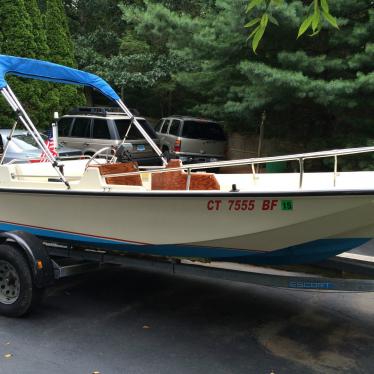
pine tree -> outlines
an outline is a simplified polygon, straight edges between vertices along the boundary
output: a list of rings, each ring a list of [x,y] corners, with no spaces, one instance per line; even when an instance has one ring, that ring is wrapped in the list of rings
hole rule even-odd
[[[49,60],[56,63],[68,66],[75,67],[76,65],[74,54],[74,48],[72,43],[65,12],[61,0],[45,0],[45,11],[44,16],[45,30],[47,38],[47,42],[50,49]]]
[[[33,32],[32,22],[26,8],[24,0],[2,0],[0,8],[0,33],[2,36],[2,43],[0,47],[0,53],[5,54],[14,55],[24,57],[35,57],[35,51],[36,47]]]
[[[0,53],[23,57],[27,57],[53,61],[75,67],[74,51],[67,26],[66,18],[61,1],[46,1],[46,13],[43,18],[36,0],[3,0],[0,7]],[[82,104],[83,95],[77,93],[77,89],[71,86],[69,87],[14,77],[8,77],[7,80],[36,125],[44,127],[51,122],[54,111],[64,111],[72,106]],[[1,97],[0,115],[1,127],[10,126],[14,120],[14,115]]]
[[[124,18],[134,29],[137,35],[151,45],[158,44],[159,48],[168,50],[170,55],[184,59],[186,68],[176,73],[177,82],[186,94],[181,108],[195,114],[209,116],[226,121],[231,127],[241,131],[255,131],[263,111],[267,112],[267,136],[290,138],[303,143],[306,149],[313,149],[340,146],[364,145],[368,137],[374,138],[372,103],[374,99],[374,77],[373,73],[374,49],[372,38],[374,31],[374,11],[365,0],[350,1],[338,0],[330,3],[331,12],[337,17],[341,27],[339,31],[324,27],[317,38],[295,39],[295,34],[307,11],[302,2],[295,0],[288,1],[274,11],[274,17],[280,21],[278,26],[270,25],[255,56],[251,51],[247,40],[248,33],[244,26],[247,21],[245,10],[247,0],[218,0],[200,17],[194,17],[186,13],[174,12],[155,1],[147,1],[146,8],[123,8]]]
[[[32,108],[33,115],[32,118],[38,125],[45,126],[51,121],[51,113],[53,113],[53,101],[49,100],[45,93],[51,91],[51,85],[46,82],[36,81],[28,81],[27,84],[32,86],[32,95],[30,95],[31,91],[29,91],[29,95],[26,100],[29,108]],[[43,60],[47,59],[49,54],[49,48],[47,44],[47,39],[41,12],[39,8],[37,0],[27,0],[25,3],[25,7],[30,19],[32,28],[32,32],[34,39],[34,48],[33,53],[35,58]]]
[[[32,22],[25,6],[24,0],[3,0],[0,7],[0,53],[3,54],[25,57],[35,57],[36,45],[33,32]],[[35,94],[35,85],[31,82],[14,77],[7,77],[7,80],[14,91],[24,105],[30,110],[31,114],[35,115],[33,103],[37,101]],[[11,125],[14,121],[14,115],[1,96],[0,115],[0,119],[1,127],[6,127]]]
[[[74,48],[68,27],[67,18],[61,0],[44,0],[44,25],[49,49],[48,60],[60,64],[71,67],[76,67],[76,63],[74,55]],[[77,87],[58,84],[55,84],[51,90],[47,94],[46,100],[50,103],[50,108],[61,113],[63,113],[71,107],[81,105],[84,101],[83,95],[77,91]]]
[[[49,57],[49,49],[41,11],[40,10],[37,0],[25,0],[25,6],[32,24],[32,31],[34,38],[35,42],[35,46],[34,50],[36,58],[41,59],[45,59]]]

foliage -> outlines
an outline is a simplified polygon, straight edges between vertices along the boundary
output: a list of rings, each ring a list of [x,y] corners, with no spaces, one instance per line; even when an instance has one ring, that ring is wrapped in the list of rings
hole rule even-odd
[[[161,4],[150,1],[146,2],[146,11],[138,7],[122,8],[126,21],[133,22],[135,33],[150,45],[157,44],[157,48],[170,56],[178,56],[187,68],[174,72],[175,83],[184,90],[186,99],[184,108],[195,114],[209,116],[229,122],[233,129],[249,130],[259,122],[260,115],[265,109],[268,114],[268,130],[275,136],[291,136],[298,140],[306,137],[324,139],[324,145],[319,140],[309,144],[314,148],[332,145],[356,130],[372,133],[370,111],[373,94],[373,44],[369,41],[373,31],[373,11],[365,9],[365,1],[357,1],[353,4],[345,0],[337,0],[334,4],[333,11],[339,18],[342,27],[339,33],[321,30],[319,39],[297,42],[293,36],[305,13],[305,9],[299,1],[291,1],[274,10],[274,16],[283,22],[277,33],[268,33],[260,56],[249,59],[246,47],[246,33],[243,27],[247,20],[243,17],[246,4],[240,0],[217,0],[209,12],[198,18],[172,11]],[[341,137],[333,136],[337,130],[345,136]],[[299,46],[304,47],[306,51],[297,50]]]
[[[273,15],[273,7],[279,6],[283,4],[285,0],[250,0],[246,7],[246,13],[257,13],[255,18],[252,19],[244,26],[252,29],[248,39],[252,39],[252,48],[255,53],[260,42],[264,34],[269,22],[279,26],[277,19]],[[338,29],[339,28],[335,17],[331,15],[328,3],[328,0],[311,0],[311,1],[308,11],[308,15],[301,24],[299,28],[297,38],[303,35],[308,29],[312,29],[312,34],[309,36],[316,36],[321,30],[325,21],[329,24]]]
[[[24,57],[43,59],[74,65],[74,57],[71,52],[73,49],[69,37],[66,20],[60,0],[46,0],[43,5],[44,16],[41,11],[37,0],[5,0],[1,2],[0,11],[0,53]],[[8,82],[37,125],[46,126],[51,120],[53,111],[64,110],[77,102],[81,102],[82,96],[77,94],[77,90],[71,87],[62,90],[57,90],[55,85],[13,77],[8,77]],[[1,97],[0,110],[1,127],[11,126],[15,118],[9,107]],[[65,29],[64,38],[60,37]]]
[[[37,45],[33,32],[33,25],[30,19],[25,5],[24,0],[4,0],[0,7],[0,34],[1,36],[0,53],[25,57],[35,57],[35,52]],[[23,82],[19,79],[12,77],[8,79],[15,92],[19,95],[21,100],[29,96],[31,100],[27,103],[28,108],[32,111],[38,107],[37,103],[37,98],[35,94],[36,85],[29,82]],[[0,109],[0,119],[2,126],[7,126],[11,125],[15,118],[11,110],[1,96]]]
[[[70,22],[80,67],[101,74],[122,93],[131,107],[136,106],[145,115],[156,117],[173,113],[207,116],[224,121],[231,130],[255,133],[262,113],[267,111],[266,136],[290,138],[312,150],[337,146],[362,144],[362,138],[373,137],[371,101],[373,101],[373,62],[374,46],[371,40],[374,14],[365,0],[350,1],[346,0],[329,1],[332,14],[337,17],[340,29],[338,33],[330,27],[317,27],[319,38],[295,38],[307,13],[316,11],[298,0],[281,1],[277,6],[271,8],[271,16],[279,22],[278,27],[269,20],[266,27],[273,28],[264,34],[259,55],[248,54],[248,32],[245,26],[255,17],[262,17],[261,9],[255,8],[250,13],[246,12],[248,0],[221,0],[180,2],[175,0],[127,0],[122,2],[113,0],[94,0],[91,8],[89,0],[74,0],[75,8],[68,7]],[[106,25],[105,39],[97,30]],[[112,14],[104,13],[105,6],[110,7]]]
[[[64,8],[61,0],[44,0],[44,12],[43,16],[45,33],[46,33],[49,52],[48,60],[65,66],[76,67],[76,63],[74,55],[74,49],[69,30],[68,23]],[[84,101],[83,95],[77,93],[76,87],[68,85],[54,84],[49,84],[50,88],[47,93],[45,99],[49,104],[50,110],[47,114],[51,115],[55,111],[63,112],[72,107],[82,104]]]

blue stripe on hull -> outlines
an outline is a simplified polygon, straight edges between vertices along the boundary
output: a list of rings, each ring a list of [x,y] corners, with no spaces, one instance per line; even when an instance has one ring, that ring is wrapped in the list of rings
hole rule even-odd
[[[0,223],[0,231],[22,230],[43,238],[61,241],[111,250],[118,250],[130,253],[177,257],[204,258],[219,261],[226,261],[262,265],[287,265],[318,262],[327,258],[352,249],[366,243],[371,238],[335,239],[322,239],[269,252],[250,251],[235,249],[178,245],[141,245],[127,242],[57,231],[6,223]]]

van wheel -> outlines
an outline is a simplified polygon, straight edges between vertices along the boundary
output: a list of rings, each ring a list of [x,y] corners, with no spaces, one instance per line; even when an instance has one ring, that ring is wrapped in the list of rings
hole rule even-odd
[[[44,289],[39,289],[34,286],[30,267],[26,259],[20,251],[13,245],[4,244],[0,246],[0,314],[11,317],[20,317],[28,312],[39,302],[42,297]]]

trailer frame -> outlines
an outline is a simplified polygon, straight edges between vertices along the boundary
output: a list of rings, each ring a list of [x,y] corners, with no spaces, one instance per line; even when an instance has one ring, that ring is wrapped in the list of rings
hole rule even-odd
[[[365,260],[359,255],[351,255],[343,254],[332,258],[324,262],[309,266],[267,267],[225,262],[205,262],[182,259],[135,256],[92,248],[77,248],[68,244],[46,241],[44,243],[48,252],[53,259],[55,270],[55,274],[59,274],[59,278],[79,273],[79,264],[82,264],[82,272],[86,268],[90,271],[102,268],[109,264],[122,266],[126,268],[153,271],[179,276],[188,276],[252,284],[263,286],[295,290],[303,290],[323,292],[374,292],[374,256],[364,256]],[[76,259],[75,265],[59,266],[59,259],[68,259]]]
[[[284,267],[267,267],[225,262],[205,262],[194,260],[148,256],[134,256],[121,251],[109,251],[96,248],[78,247],[71,243],[47,240],[22,231],[12,231],[0,233],[0,314],[15,317],[19,317],[27,313],[40,303],[44,290],[53,285],[56,280],[81,274],[120,266],[130,269],[144,270],[179,276],[234,282],[298,291],[323,292],[374,292],[374,256],[365,256],[349,252],[336,256],[316,265],[296,265]]]

